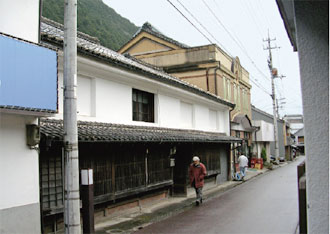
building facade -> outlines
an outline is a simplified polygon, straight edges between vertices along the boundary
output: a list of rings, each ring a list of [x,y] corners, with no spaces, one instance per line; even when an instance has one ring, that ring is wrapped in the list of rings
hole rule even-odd
[[[218,46],[214,44],[204,46],[190,47],[172,39],[163,34],[149,23],[147,22],[138,30],[131,40],[121,47],[118,52],[124,54],[128,54],[145,62],[162,68],[165,71],[206,91],[214,94],[225,100],[234,103],[235,107],[230,111],[231,131],[231,135],[242,139],[243,143],[239,149],[250,158],[251,154],[252,133],[255,129],[251,123],[250,92],[251,86],[249,80],[249,72],[241,65],[238,57],[232,58]],[[236,156],[238,152],[236,149],[233,154]]]
[[[267,123],[267,125],[265,125],[265,131],[270,128],[274,129],[273,120],[273,116],[251,105],[252,113],[252,120],[257,123],[259,122],[262,123]],[[277,121],[278,129],[278,136],[279,156],[281,158],[285,158],[285,138],[286,140],[285,122],[282,120],[278,119]],[[275,147],[274,134],[274,130],[269,130],[268,134],[272,133],[273,137],[271,138],[269,134],[267,138],[268,138],[269,145],[270,151],[269,149],[270,155],[275,156]],[[257,136],[257,142],[259,141]],[[267,158],[271,157],[267,155]]]
[[[230,135],[230,111],[235,105],[230,102],[168,74],[159,69],[133,58],[126,57],[100,45],[97,39],[78,32],[78,60],[77,88],[78,128],[80,168],[92,168],[94,172],[94,192],[97,217],[108,216],[117,204],[134,203],[142,204],[143,197],[175,195],[186,196],[188,191],[188,167],[193,155],[198,155],[208,169],[207,180],[216,185],[228,180],[230,172],[230,144],[241,140]],[[61,91],[59,97],[59,112],[55,117],[41,120],[40,173],[43,232],[53,232],[62,227],[63,201],[63,166],[65,159],[62,153],[63,143],[63,103]],[[63,79],[63,54],[61,47],[63,40],[63,26],[47,19],[43,19],[41,25],[41,37],[44,44],[57,47],[59,56],[59,78],[58,87],[62,87]]]
[[[39,44],[39,0],[23,1],[5,1],[0,1],[0,111],[0,161],[1,168],[0,172],[1,180],[0,185],[2,189],[0,195],[0,233],[41,233],[39,183],[39,142],[40,138],[38,122],[40,117],[49,117],[56,114],[58,101],[57,90],[57,52]]]
[[[307,212],[307,233],[329,233],[329,137],[329,37],[329,1],[287,1],[277,0],[277,4],[294,51],[298,51],[300,70],[301,88],[302,92],[305,139],[306,169]]]
[[[258,129],[253,133],[252,142],[253,147],[252,152],[253,152],[253,156],[257,158],[262,158],[262,154],[265,153],[267,161],[270,162],[271,151],[270,148],[271,143],[274,142],[274,125],[271,123],[267,122],[263,120],[252,120],[253,125]]]

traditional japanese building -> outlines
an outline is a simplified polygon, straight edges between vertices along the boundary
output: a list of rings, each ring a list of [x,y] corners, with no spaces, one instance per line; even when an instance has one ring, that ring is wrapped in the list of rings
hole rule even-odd
[[[103,218],[112,213],[114,207],[125,204],[140,206],[149,197],[163,198],[169,195],[186,196],[189,189],[187,178],[189,166],[192,156],[198,155],[207,168],[207,181],[211,184],[216,185],[228,180],[230,173],[230,147],[232,143],[241,141],[241,139],[230,136],[230,111],[236,107],[234,103],[168,74],[162,70],[134,58],[122,55],[100,45],[97,39],[78,32],[77,44],[78,48],[78,65],[77,83],[79,156],[80,168],[92,168],[94,172],[94,189],[96,217]],[[63,116],[62,92],[63,72],[62,68],[63,56],[62,48],[63,40],[63,25],[43,18],[41,25],[41,38],[45,45],[57,47],[59,56],[59,114],[52,118],[40,120],[41,137],[40,150],[40,177],[43,232],[53,232],[62,225],[63,203],[63,167],[65,160],[63,153]]]
[[[249,157],[251,153],[252,132],[256,129],[251,125],[251,96],[250,92],[251,86],[249,80],[249,72],[241,65],[238,57],[232,57],[217,45],[213,44],[202,46],[191,47],[166,36],[153,26],[147,22],[138,30],[131,40],[121,47],[117,52],[129,55],[161,68],[168,73],[178,78],[198,87],[236,105],[230,112],[231,130],[231,136],[240,137],[243,141],[243,145],[240,149]]]

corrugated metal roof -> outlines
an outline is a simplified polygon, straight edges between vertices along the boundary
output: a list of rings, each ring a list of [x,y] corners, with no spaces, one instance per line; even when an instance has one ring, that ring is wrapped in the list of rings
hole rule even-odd
[[[226,134],[193,130],[175,129],[168,128],[141,126],[127,125],[106,123],[92,122],[78,121],[78,137],[80,142],[178,142],[221,143],[239,142],[241,139],[234,137],[224,135]],[[55,141],[63,141],[64,130],[63,129],[63,120],[42,119],[40,123],[40,130],[42,135]]]
[[[77,43],[78,51],[103,60],[111,63],[116,66],[120,66],[122,68],[132,70],[135,72],[141,73],[152,79],[175,86],[217,102],[228,106],[234,108],[235,104],[224,100],[219,97],[196,86],[188,83],[177,78],[162,71],[162,69],[156,68],[145,64],[136,59],[131,59],[108,48],[104,47],[97,43],[93,42],[93,40],[87,40],[85,35],[82,38],[78,32]],[[41,24],[41,34],[43,42],[53,43],[58,45],[62,45],[64,38],[64,32],[61,25],[57,23],[47,19],[43,18]]]

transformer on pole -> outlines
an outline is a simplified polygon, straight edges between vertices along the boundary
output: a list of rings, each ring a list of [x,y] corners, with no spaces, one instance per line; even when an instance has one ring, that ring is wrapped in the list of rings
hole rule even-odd
[[[278,72],[276,68],[273,68],[272,59],[272,55],[271,50],[277,48],[275,45],[275,47],[271,47],[271,41],[277,40],[275,39],[277,38],[271,39],[270,40],[269,34],[268,32],[268,38],[265,40],[263,40],[267,42],[268,46],[265,48],[264,49],[269,51],[268,68],[269,66],[271,77],[272,93],[271,98],[272,96],[273,110],[273,115],[274,129],[275,149],[275,157],[277,162],[279,162],[279,153],[278,134],[277,116],[276,105],[275,87],[274,80],[277,76],[278,78]]]

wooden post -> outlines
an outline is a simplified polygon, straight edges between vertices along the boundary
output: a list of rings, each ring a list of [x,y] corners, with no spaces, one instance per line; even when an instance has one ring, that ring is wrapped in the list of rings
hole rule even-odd
[[[300,234],[307,233],[307,219],[306,192],[306,185],[305,166],[305,162],[304,162],[297,166],[298,185],[298,189],[299,209],[299,226]]]
[[[81,172],[81,178],[82,184],[81,189],[82,207],[83,229],[83,233],[95,233],[94,226],[94,196],[93,175],[93,170],[91,169],[82,169]]]

